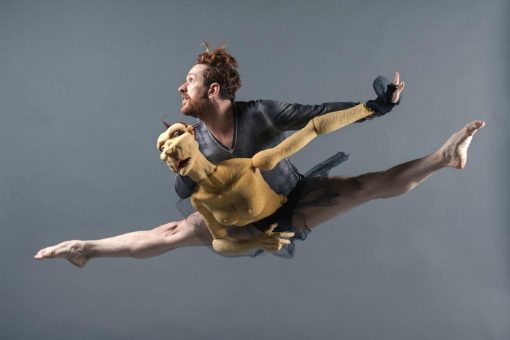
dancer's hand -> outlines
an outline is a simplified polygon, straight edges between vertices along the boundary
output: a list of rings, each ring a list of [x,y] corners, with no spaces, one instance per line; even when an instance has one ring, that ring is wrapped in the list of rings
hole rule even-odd
[[[391,112],[394,106],[398,105],[400,100],[401,94],[405,87],[405,83],[402,81],[400,81],[400,76],[399,72],[395,72],[395,76],[391,84],[388,79],[383,76],[379,76],[374,80],[373,85],[374,90],[378,98],[366,102],[366,106],[375,112],[375,114],[371,116],[371,118],[381,116]]]
[[[396,86],[396,89],[392,96],[392,103],[396,103],[399,101],[400,97],[400,95],[403,91],[405,87],[405,82],[401,81],[399,72],[397,71],[395,74],[392,84]]]

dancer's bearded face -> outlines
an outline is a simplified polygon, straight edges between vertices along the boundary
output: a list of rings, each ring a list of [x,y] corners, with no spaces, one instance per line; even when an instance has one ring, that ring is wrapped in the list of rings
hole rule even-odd
[[[203,64],[195,64],[190,70],[186,77],[186,81],[177,89],[181,94],[182,99],[181,110],[183,114],[199,118],[200,116],[205,114],[205,111],[209,103],[208,94],[208,87],[204,83],[203,73],[207,66]]]

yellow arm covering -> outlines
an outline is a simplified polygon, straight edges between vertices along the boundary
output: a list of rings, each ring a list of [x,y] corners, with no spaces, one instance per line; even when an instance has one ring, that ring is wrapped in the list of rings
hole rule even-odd
[[[264,170],[270,170],[274,168],[279,161],[290,156],[304,147],[319,134],[326,134],[337,130],[343,127],[375,113],[364,104],[360,104],[349,109],[331,112],[314,118],[303,128],[294,133],[278,145],[272,148],[261,151],[253,156],[252,161],[254,167]]]

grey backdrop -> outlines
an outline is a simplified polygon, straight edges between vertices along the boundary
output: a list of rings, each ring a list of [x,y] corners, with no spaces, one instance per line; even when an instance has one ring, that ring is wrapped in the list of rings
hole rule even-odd
[[[509,80],[509,2],[504,0],[480,1],[262,1],[250,3],[226,1],[1,1],[0,6],[0,187],[1,339],[336,339],[506,339],[510,337],[509,207],[508,172]],[[398,69],[407,84],[402,104],[388,117],[349,127],[336,134],[315,141],[293,159],[302,171],[340,149],[351,153],[350,161],[335,170],[335,174],[352,175],[384,168],[423,155],[439,146],[450,134],[474,118],[486,119],[487,125],[474,140],[466,170],[443,170],[410,194],[398,198],[371,202],[318,228],[299,247],[294,260],[284,260],[268,255],[255,259],[225,259],[204,248],[181,249],[153,259],[98,259],[81,271],[62,260],[38,262],[31,258],[39,248],[69,239],[93,239],[152,227],[181,217],[174,207],[173,176],[159,160],[154,145],[163,112],[180,121],[178,88],[206,39],[214,46],[225,41],[240,63],[243,82],[239,100],[263,98],[305,103],[341,100],[364,100],[372,98],[371,81],[379,72],[389,76]]]

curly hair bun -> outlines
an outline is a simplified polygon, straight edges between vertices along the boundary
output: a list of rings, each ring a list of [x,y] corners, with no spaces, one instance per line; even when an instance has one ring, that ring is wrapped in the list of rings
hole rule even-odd
[[[204,42],[205,51],[198,55],[196,64],[204,64],[208,66],[204,73],[204,81],[207,86],[213,83],[217,83],[220,84],[220,95],[224,98],[233,101],[235,100],[235,94],[241,86],[241,82],[238,70],[238,64],[236,60],[228,51],[226,46],[222,45],[211,52],[208,44]]]

